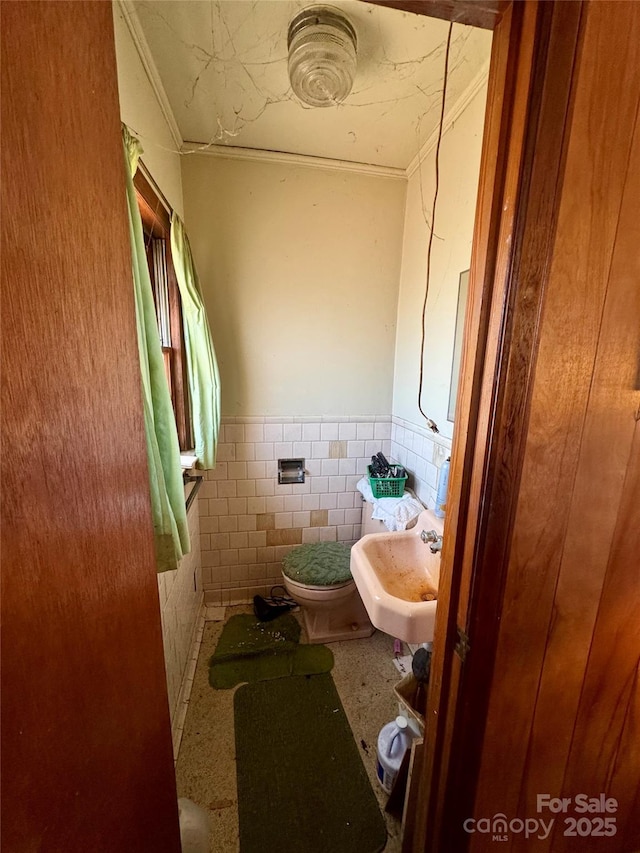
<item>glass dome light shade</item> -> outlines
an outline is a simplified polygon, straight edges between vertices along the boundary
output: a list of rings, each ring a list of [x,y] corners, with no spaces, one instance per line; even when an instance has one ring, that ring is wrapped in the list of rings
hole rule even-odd
[[[357,67],[356,47],[357,43],[356,33],[349,21],[337,10],[324,6],[308,7],[294,17],[289,26],[288,37],[288,61],[289,77],[294,93],[303,103],[316,107],[332,106],[344,100],[351,91]]]

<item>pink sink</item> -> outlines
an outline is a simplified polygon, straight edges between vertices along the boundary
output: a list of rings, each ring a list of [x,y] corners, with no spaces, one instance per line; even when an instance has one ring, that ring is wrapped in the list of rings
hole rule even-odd
[[[434,554],[421,537],[422,531],[434,530],[442,536],[443,520],[436,517],[432,511],[426,510],[420,514],[414,527],[404,532],[370,534],[359,540],[353,547],[351,553],[351,571],[371,622],[379,629],[406,642],[415,643],[429,642],[433,640],[440,566],[440,552]]]

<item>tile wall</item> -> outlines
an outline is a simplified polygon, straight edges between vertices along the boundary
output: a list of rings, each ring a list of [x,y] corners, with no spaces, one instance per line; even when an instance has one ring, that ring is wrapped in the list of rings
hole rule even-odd
[[[255,594],[268,595],[273,585],[281,583],[281,564],[284,555],[298,544],[340,540],[349,546],[359,538],[363,503],[356,486],[373,454],[381,450],[387,457],[391,452],[391,416],[364,415],[340,418],[277,418],[260,417],[223,419],[216,469],[207,473],[199,495],[203,587],[208,605],[250,602]],[[277,459],[304,457],[307,473],[305,483],[298,485],[278,485]]]
[[[362,502],[356,486],[373,454],[381,450],[388,458],[404,465],[410,474],[409,485],[427,507],[434,508],[440,465],[450,453],[450,441],[419,426],[394,416],[358,416],[347,418],[267,418],[223,419],[217,469],[207,473],[188,517],[192,548],[175,571],[158,575],[168,695],[177,751],[186,701],[185,687],[192,676],[204,595],[209,605],[250,602],[255,593],[268,595],[273,585],[281,582],[281,560],[296,544],[338,540],[350,545],[360,537]],[[280,486],[277,481],[277,458],[305,458],[307,474],[305,484]]]
[[[173,729],[181,709],[181,691],[193,653],[192,648],[200,621],[203,599],[201,556],[199,541],[200,531],[199,527],[198,496],[191,505],[188,516],[188,521],[191,544],[191,551],[180,561],[178,569],[158,574],[158,588],[160,601],[167,686],[172,724]]]
[[[434,509],[440,470],[443,462],[451,454],[451,440],[433,432],[426,428],[393,416],[391,428],[391,443],[390,450],[391,458],[405,467],[410,475],[408,486],[412,488],[422,503],[430,509]]]

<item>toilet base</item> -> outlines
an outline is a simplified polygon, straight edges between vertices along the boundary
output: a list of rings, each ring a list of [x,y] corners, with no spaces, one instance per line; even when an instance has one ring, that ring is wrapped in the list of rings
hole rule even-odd
[[[338,587],[309,587],[297,583],[283,575],[285,585],[290,596],[298,602],[302,611],[308,643],[315,644],[370,637],[375,631],[360,597],[355,582],[351,581]]]
[[[302,604],[302,608],[304,622],[309,644],[316,644],[334,642],[345,640],[366,638],[371,636],[375,630],[369,619],[364,606],[358,596],[358,603],[361,608],[353,607],[350,612],[351,621],[347,623],[344,618],[340,619],[338,613],[334,619],[331,613],[325,613],[321,611],[311,611]]]

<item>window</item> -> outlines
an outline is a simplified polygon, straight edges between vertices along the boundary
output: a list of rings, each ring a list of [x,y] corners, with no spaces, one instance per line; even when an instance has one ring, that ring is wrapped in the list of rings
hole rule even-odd
[[[146,254],[150,275],[167,380],[171,395],[180,446],[180,450],[190,450],[193,446],[186,367],[186,359],[180,295],[171,257],[170,238],[170,219],[169,214],[158,193],[139,167],[134,178],[134,184],[143,225]]]

